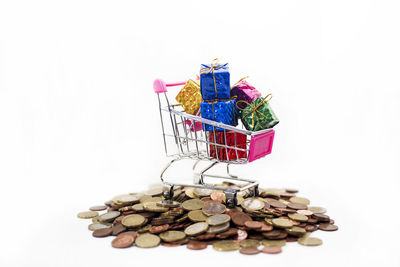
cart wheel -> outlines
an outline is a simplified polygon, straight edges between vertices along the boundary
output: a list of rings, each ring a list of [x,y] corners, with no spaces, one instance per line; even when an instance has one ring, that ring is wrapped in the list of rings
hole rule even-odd
[[[164,199],[168,200],[172,199],[172,198],[174,194],[174,190],[173,186],[165,186],[163,191],[163,195]]]
[[[255,187],[249,190],[249,196],[252,197],[258,197],[259,195],[259,190],[258,186],[255,186]]]
[[[237,204],[237,197],[236,193],[231,196],[226,195],[227,199],[226,197],[226,204],[228,207],[229,208],[235,208]]]

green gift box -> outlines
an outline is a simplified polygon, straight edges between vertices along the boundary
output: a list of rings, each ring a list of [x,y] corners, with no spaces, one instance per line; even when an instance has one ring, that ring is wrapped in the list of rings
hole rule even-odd
[[[251,102],[247,107],[243,109],[239,108],[239,113],[242,122],[246,129],[250,131],[256,131],[271,128],[278,124],[279,120],[273,111],[268,102],[271,95],[268,95],[264,98],[260,97]]]

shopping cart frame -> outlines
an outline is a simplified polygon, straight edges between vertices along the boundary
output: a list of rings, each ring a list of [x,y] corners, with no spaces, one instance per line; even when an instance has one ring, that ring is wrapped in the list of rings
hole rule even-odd
[[[251,196],[258,196],[259,192],[259,182],[255,180],[243,178],[237,176],[230,173],[230,165],[235,164],[245,164],[263,157],[271,153],[275,131],[271,129],[267,129],[254,132],[210,120],[175,109],[180,105],[170,104],[167,94],[167,87],[184,85],[187,82],[180,82],[167,84],[162,79],[155,79],[153,86],[158,99],[161,125],[163,135],[164,147],[166,155],[173,158],[164,168],[161,173],[160,178],[164,186],[163,194],[165,202],[170,202],[173,196],[175,187],[185,187],[204,188],[224,191],[226,199],[226,204],[231,207],[236,205],[238,193],[246,191]],[[165,174],[172,164],[185,159],[195,160],[193,167],[194,179],[192,184],[176,183],[166,181]],[[239,188],[233,188],[213,185],[204,181],[205,177],[244,182]],[[214,175],[206,173],[212,168],[221,163],[225,163],[227,175]],[[178,152],[170,154],[167,143],[167,138],[172,138],[175,142]],[[237,144],[237,140],[239,134],[246,135],[246,141],[245,146]],[[207,161],[210,163],[198,172],[196,172],[196,168],[201,161]],[[234,136],[235,146],[229,146],[227,140],[227,133],[230,137]],[[213,131],[203,131],[203,124],[212,125]],[[167,132],[165,120],[168,120],[172,129],[171,133]],[[162,99],[159,94],[164,95],[166,107],[162,103]],[[218,142],[217,137],[221,137],[221,133],[223,133],[223,139]],[[246,157],[240,156],[245,153]]]

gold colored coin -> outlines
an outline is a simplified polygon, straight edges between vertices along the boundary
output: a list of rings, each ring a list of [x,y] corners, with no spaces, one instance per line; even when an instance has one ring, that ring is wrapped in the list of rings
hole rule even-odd
[[[298,239],[298,243],[305,246],[318,246],[323,244],[321,243],[323,243],[321,239],[313,237],[308,237],[306,238],[300,238]]]
[[[138,247],[143,248],[151,248],[155,247],[159,245],[161,240],[160,239],[157,235],[147,233],[139,235],[135,241],[135,245]]]
[[[309,205],[310,203],[310,202],[307,198],[299,197],[292,197],[288,200],[292,203],[296,203],[298,204]]]
[[[260,241],[259,240],[247,239],[243,239],[245,240],[241,240],[239,243],[241,247],[246,247],[244,248],[252,247],[256,248],[260,245]]]
[[[153,226],[149,224],[147,225],[146,225],[143,227],[142,227],[135,232],[139,233],[144,233],[149,231],[149,229]]]
[[[111,228],[111,224],[106,224],[96,223],[92,223],[94,224],[90,224],[88,227],[88,228],[90,231],[94,231],[100,229],[107,228]]]
[[[286,240],[282,239],[284,240],[267,240],[265,239],[261,241],[263,246],[277,247],[281,247],[286,245]]]
[[[159,237],[165,242],[173,242],[184,239],[186,236],[186,234],[184,232],[180,231],[174,231],[170,230],[172,231],[167,231],[160,234]]]
[[[181,205],[180,202],[169,200],[163,200],[158,202],[157,201],[157,205],[161,207],[171,208],[178,207]]]
[[[295,226],[294,226],[291,228],[286,229],[286,232],[291,235],[294,236],[300,237],[306,234],[306,230],[303,228]]]
[[[139,202],[139,198],[137,196],[128,194],[123,194],[125,195],[119,195],[113,198],[112,200],[115,204],[119,205],[123,204],[126,205],[133,204]]]
[[[143,196],[140,201],[140,202],[144,204],[147,203],[156,203],[162,200],[162,197],[156,197],[144,198],[143,200]]]
[[[218,251],[232,251],[237,250],[240,248],[240,244],[229,240],[224,240],[222,241],[218,241],[213,243],[213,248]]]
[[[184,232],[185,232],[186,235],[190,236],[197,235],[203,233],[207,231],[209,226],[208,225],[207,223],[203,222],[200,222],[193,224],[187,227]]]
[[[126,227],[130,228],[142,226],[145,223],[146,219],[142,215],[136,214],[131,214],[133,215],[129,215],[123,218],[121,223]]]
[[[288,217],[293,220],[301,222],[305,222],[308,221],[308,217],[304,215],[297,213],[292,213],[288,214]]]
[[[141,212],[139,211],[144,211],[144,208],[143,203],[140,203],[133,205],[132,208],[134,211],[138,211]]]
[[[230,217],[229,215],[225,214],[218,214],[207,218],[206,222],[210,225],[213,226],[220,225],[229,222],[231,218]]]
[[[259,199],[257,198],[246,198],[241,204],[241,205],[244,209],[251,210],[259,210],[263,208],[264,208],[265,203]]]
[[[245,200],[242,196],[238,196],[237,199],[237,205],[241,205],[244,201]]]
[[[310,206],[309,208],[308,206],[308,210],[312,211],[315,214],[322,214],[326,213],[327,210],[325,208],[321,207],[314,206]]]
[[[202,222],[206,221],[208,217],[205,215],[204,214],[201,210],[193,210],[188,213],[188,215],[189,219],[194,222]]]
[[[204,206],[204,202],[199,199],[189,199],[191,200],[187,200],[182,203],[182,207],[186,210],[198,210],[203,208]]]
[[[162,194],[163,192],[163,191],[162,187],[155,187],[157,188],[152,188],[146,191],[145,194],[145,195],[154,196],[158,196]]]
[[[100,214],[96,211],[86,211],[78,213],[78,218],[85,219],[89,219],[97,217]]]
[[[144,202],[143,204],[144,210],[151,212],[164,212],[168,211],[168,208],[166,207],[162,207],[157,204],[157,202]]]
[[[272,223],[275,227],[282,228],[289,228],[293,226],[293,224],[290,220],[286,219],[282,219],[276,218],[277,219],[272,219]]]
[[[194,199],[192,198],[196,198],[196,196],[194,194],[194,189],[196,188],[190,187],[186,188],[185,189],[185,195],[188,196],[188,197]]]

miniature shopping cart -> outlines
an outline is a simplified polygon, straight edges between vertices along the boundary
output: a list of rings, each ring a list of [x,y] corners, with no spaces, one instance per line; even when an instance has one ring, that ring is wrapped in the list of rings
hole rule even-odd
[[[162,171],[160,177],[164,187],[163,195],[165,201],[171,201],[176,187],[190,187],[211,189],[224,191],[227,205],[232,206],[237,205],[237,196],[239,192],[245,191],[252,196],[258,196],[259,190],[257,181],[241,178],[231,174],[228,167],[232,164],[245,164],[263,157],[271,153],[275,131],[271,129],[267,129],[254,132],[210,120],[197,116],[188,114],[183,111],[179,111],[180,105],[170,104],[167,94],[167,87],[183,85],[187,82],[182,82],[167,84],[162,79],[156,79],[153,84],[154,90],[158,97],[162,131],[165,150],[166,154],[173,158]],[[191,159],[196,161],[193,166],[194,176],[193,184],[184,184],[167,182],[164,176],[168,168],[174,163],[184,159]],[[205,183],[204,177],[233,180],[245,183],[240,188],[226,188],[222,186],[216,186],[212,184]],[[206,174],[212,167],[225,162],[226,168],[227,176]],[[196,173],[196,167],[200,161],[209,161],[207,167]],[[203,131],[203,124],[212,125],[213,131]],[[230,143],[226,141],[230,138]]]

